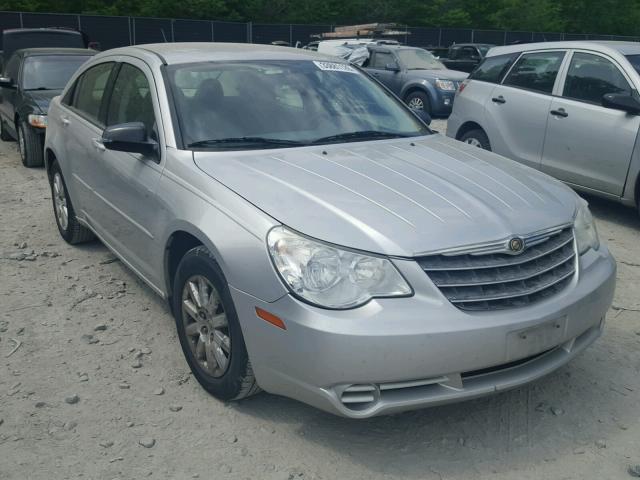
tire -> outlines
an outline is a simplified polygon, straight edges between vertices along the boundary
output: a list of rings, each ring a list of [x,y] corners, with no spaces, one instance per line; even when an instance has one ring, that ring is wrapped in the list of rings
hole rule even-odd
[[[30,168],[39,167],[43,166],[43,146],[39,135],[34,132],[26,123],[22,122],[18,126],[18,147],[22,162],[25,167]]]
[[[5,127],[5,123],[4,121],[0,121],[0,140],[5,141],[14,141],[14,138],[6,131]]]
[[[226,280],[216,260],[204,246],[198,246],[188,251],[179,263],[174,280],[173,309],[178,335],[184,355],[196,379],[207,392],[221,400],[238,400],[260,392],[248,356],[239,322]],[[199,296],[207,296],[213,303],[203,301]],[[190,288],[191,283],[195,289]]]
[[[479,129],[475,129],[467,132],[462,135],[459,140],[463,142],[486,150],[491,151],[491,147],[490,142],[486,134],[483,130]]]
[[[57,162],[54,162],[51,167],[49,178],[51,190],[54,215],[59,232],[65,241],[70,244],[77,244],[87,242],[95,239],[95,235],[90,230],[79,223],[75,215],[74,209],[70,199],[62,173]],[[66,221],[64,212],[66,209]]]
[[[431,107],[429,99],[427,94],[421,91],[415,91],[408,94],[405,99],[405,103],[411,108],[415,110],[423,110],[431,116]]]

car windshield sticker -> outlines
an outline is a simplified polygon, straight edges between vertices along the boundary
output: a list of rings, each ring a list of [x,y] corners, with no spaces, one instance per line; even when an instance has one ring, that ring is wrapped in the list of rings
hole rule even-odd
[[[350,73],[357,73],[356,69],[350,65],[342,63],[321,61],[313,61],[314,64],[320,69],[324,71],[336,71]]]

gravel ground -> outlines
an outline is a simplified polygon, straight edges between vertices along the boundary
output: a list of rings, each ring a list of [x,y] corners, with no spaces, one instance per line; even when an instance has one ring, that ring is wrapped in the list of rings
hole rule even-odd
[[[365,421],[347,421],[284,398],[262,394],[238,404],[224,404],[207,395],[190,375],[179,346],[173,321],[165,304],[98,243],[75,247],[67,246],[58,235],[52,214],[50,195],[43,170],[22,168],[13,143],[0,142],[0,419],[0,479],[138,479],[143,478],[282,479],[629,479],[629,467],[640,463],[640,218],[635,212],[615,204],[591,199],[601,234],[619,261],[618,289],[603,338],[568,365],[553,374],[524,388],[479,400]],[[445,132],[442,120],[433,127]]]

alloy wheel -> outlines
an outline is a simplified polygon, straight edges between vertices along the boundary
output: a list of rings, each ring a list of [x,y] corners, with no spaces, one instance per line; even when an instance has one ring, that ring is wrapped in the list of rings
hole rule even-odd
[[[472,146],[479,147],[477,148],[482,148],[482,144],[481,143],[478,139],[471,137],[467,138],[464,142]]]
[[[424,110],[424,104],[423,100],[418,97],[412,97],[408,104],[409,108],[413,109],[414,110]]]
[[[183,287],[182,298],[182,319],[189,346],[195,360],[206,373],[215,378],[220,378],[225,374],[229,366],[231,354],[231,340],[228,320],[219,293],[210,281],[202,275],[196,275],[189,278]]]
[[[68,213],[67,199],[64,184],[61,176],[59,172],[55,172],[53,179],[53,193],[56,217],[61,228],[66,231],[68,227],[69,218]]]

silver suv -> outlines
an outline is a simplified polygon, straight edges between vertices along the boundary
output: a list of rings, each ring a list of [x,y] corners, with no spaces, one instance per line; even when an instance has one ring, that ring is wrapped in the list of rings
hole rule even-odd
[[[638,206],[640,198],[640,152],[636,146],[640,123],[640,74],[640,44],[617,42],[551,42],[493,48],[483,62],[460,87],[448,125],[447,135],[473,145],[490,150],[549,174],[578,189],[618,201],[630,206]]]
[[[57,226],[64,240],[74,244],[96,236],[171,305],[181,345],[194,376],[207,391],[222,399],[239,399],[263,390],[297,399],[337,414],[358,418],[469,398],[511,388],[540,377],[569,361],[600,335],[615,286],[615,262],[599,238],[585,202],[567,187],[545,175],[495,155],[431,132],[399,99],[348,63],[299,49],[251,45],[189,43],[134,46],[100,53],[81,69],[50,107],[45,153]]]

